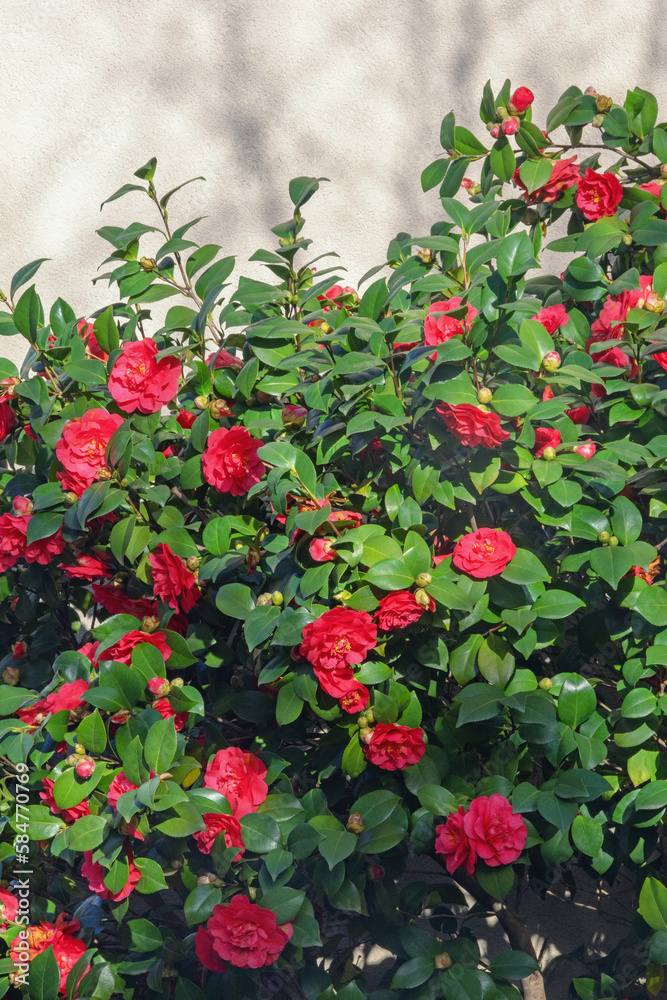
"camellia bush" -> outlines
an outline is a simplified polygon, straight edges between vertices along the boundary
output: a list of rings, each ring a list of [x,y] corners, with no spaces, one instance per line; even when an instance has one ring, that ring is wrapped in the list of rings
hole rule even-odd
[[[323,178],[298,177],[288,187],[294,212],[251,259],[266,266],[266,280],[230,280],[236,263],[216,245],[195,243],[196,220],[172,227],[171,192],[157,190],[153,159],[109,200],[131,193],[144,221],[99,230],[110,249],[104,268],[114,302],[93,317],[83,318],[61,298],[46,313],[31,281],[42,260],[21,268],[2,297],[0,333],[23,335],[29,346],[22,368],[0,359],[0,670],[2,983],[36,1000],[158,1000],[484,1000],[547,997],[553,971],[568,969],[564,997],[627,1000],[660,993],[667,956],[667,889],[663,870],[667,656],[667,598],[661,554],[667,522],[667,185],[667,130],[651,94],[636,87],[622,103],[573,86],[534,124],[532,92],[507,82],[496,97],[487,84],[480,109],[488,145],[446,115],[440,132],[444,154],[422,173],[423,189],[439,187],[442,210],[429,235],[395,237],[383,262],[350,288],[329,253],[312,257],[301,210]],[[627,919],[609,927],[581,923],[576,954],[547,966],[535,936],[534,913],[548,914],[562,887],[617,902],[622,889]],[[563,255],[561,276],[541,268],[544,247]],[[594,932],[602,938],[602,959],[585,951]]]

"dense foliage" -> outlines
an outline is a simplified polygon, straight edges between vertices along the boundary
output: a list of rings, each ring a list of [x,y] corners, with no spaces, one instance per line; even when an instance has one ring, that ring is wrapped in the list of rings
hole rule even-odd
[[[667,599],[660,553],[667,510],[667,336],[663,334],[667,269],[667,133],[652,95],[637,87],[621,104],[571,87],[537,128],[531,92],[507,83],[496,98],[487,86],[479,112],[490,133],[491,149],[447,114],[441,126],[442,156],[421,175],[424,190],[439,186],[443,214],[426,237],[399,234],[358,295],[323,255],[311,259],[301,210],[323,179],[298,177],[288,187],[294,214],[272,230],[277,245],[252,256],[267,267],[267,280],[231,279],[236,260],[192,239],[197,220],[171,228],[171,197],[156,191],[154,159],[114,195],[152,201],[150,221],[99,230],[110,247],[105,276],[117,299],[88,322],[59,298],[46,314],[32,283],[41,260],[15,274],[0,317],[2,335],[23,334],[30,346],[21,371],[0,358],[0,588],[2,809],[2,980],[40,1000],[78,998],[361,1000],[478,1000],[546,995],[523,903],[559,882],[614,893],[630,880],[638,910],[607,958],[575,973],[570,995],[593,1000],[659,993],[667,951],[667,889],[662,882]],[[497,920],[507,944],[492,960],[480,949],[468,919],[481,912]],[[568,233],[548,246],[565,255],[562,276],[541,272],[539,256],[551,224],[561,218]],[[375,945],[387,950],[379,972],[363,962]],[[31,886],[29,918],[19,888],[23,870]],[[150,308],[171,297],[166,317],[161,327]]]

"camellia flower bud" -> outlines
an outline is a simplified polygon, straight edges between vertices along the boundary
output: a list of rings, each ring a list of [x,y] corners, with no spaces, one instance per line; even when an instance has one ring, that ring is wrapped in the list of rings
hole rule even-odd
[[[572,449],[587,460],[591,458],[595,455],[597,449],[595,443],[589,440],[587,440],[577,445]]]
[[[633,241],[632,234],[628,233],[624,233],[621,238],[621,240],[624,245],[632,245]]]
[[[553,684],[552,678],[548,677],[543,677],[538,683],[539,688],[546,691],[550,690]]]
[[[160,677],[154,677],[149,679],[147,687],[150,693],[158,697],[163,697],[167,695],[171,687],[170,681],[166,678]]]
[[[88,756],[86,756],[79,759],[76,764],[75,767],[76,774],[80,777],[86,779],[92,776],[95,769],[95,763],[94,759]]]
[[[597,114],[591,122],[592,126],[599,129],[603,128],[606,115],[604,114]]]
[[[450,956],[447,952],[443,952],[436,955],[434,960],[435,968],[441,970],[449,968],[452,964],[452,960]]]
[[[113,474],[111,469],[105,466],[98,470],[97,474],[97,478],[101,480],[110,480]]]
[[[550,446],[548,446],[543,449],[541,458],[547,461],[553,461],[556,457],[556,452],[554,448]]]
[[[561,364],[561,359],[559,353],[556,351],[551,351],[546,353],[543,360],[543,366],[545,370],[551,373],[557,371]]]
[[[644,308],[648,311],[655,313],[662,313],[665,308],[665,300],[654,291],[652,290],[646,294]]]
[[[308,412],[305,407],[292,404],[286,404],[283,408],[281,414],[282,423],[286,426],[290,426],[301,427],[305,422]]]
[[[470,195],[473,196],[479,194],[481,190],[481,186],[479,183],[468,178],[464,178],[461,183],[461,187],[467,190]]]
[[[597,540],[603,544],[608,543],[610,538],[610,533],[605,530],[599,532]]]
[[[372,708],[369,708],[365,713],[369,725],[371,725],[375,722],[375,718],[374,713]]]
[[[203,410],[208,408],[209,404],[208,398],[204,396],[197,396],[194,401],[194,406],[198,409]]]
[[[201,558],[197,556],[190,556],[186,561],[186,565],[188,570],[194,572],[198,570],[201,564]]]
[[[423,588],[419,588],[414,592],[414,596],[415,600],[420,606],[426,610],[429,610],[430,606],[430,598],[427,592]]]
[[[215,885],[218,880],[217,876],[213,873],[207,873],[198,877],[197,878],[197,885],[206,885],[208,884]]]
[[[86,756],[86,750],[83,745],[79,743],[74,743],[74,753],[80,756]]]
[[[361,815],[358,813],[352,813],[349,817],[346,826],[347,830],[355,834],[363,833],[364,827]]]
[[[64,494],[64,498],[68,504],[73,504],[77,503],[78,499],[77,495],[73,491],[69,491]]]
[[[271,594],[271,601],[274,606],[279,606],[283,604],[284,599],[283,595],[280,591],[276,591]]]
[[[478,390],[477,395],[477,399],[478,403],[483,404],[487,404],[491,402],[493,397],[493,393],[488,387],[483,387]]]
[[[148,271],[154,271],[157,267],[157,263],[155,259],[145,256],[140,258],[139,263],[143,270]]]
[[[584,90],[584,95],[589,96],[597,97],[597,93],[594,87],[593,86],[589,86]]]
[[[667,178],[667,164],[661,164],[660,169],[660,174],[662,178]]]
[[[26,657],[28,653],[28,647],[26,643],[22,640],[15,643],[11,645],[12,657],[14,659],[22,659]]]
[[[20,677],[20,672],[18,668],[11,666],[4,669],[2,676],[4,683],[9,686],[15,686],[19,683]]]
[[[417,575],[415,582],[418,588],[423,588],[428,587],[432,581],[432,577],[430,573],[423,572]]]
[[[264,592],[258,596],[256,602],[257,606],[264,606],[269,605],[273,603],[273,597],[272,593],[268,592]]]
[[[500,126],[498,123],[494,123],[487,127],[490,133],[493,138],[497,138],[500,134]]]
[[[422,262],[427,263],[431,263],[435,259],[435,255],[433,251],[429,249],[418,249],[416,254]]]
[[[159,618],[153,614],[142,618],[141,627],[143,631],[149,634],[154,633],[159,627]]]
[[[73,766],[77,764],[80,758],[75,754],[71,754],[66,757],[65,762],[68,766]]]
[[[369,865],[368,873],[371,880],[376,881],[381,881],[385,876],[385,870],[383,866],[377,862],[374,862]]]
[[[534,100],[534,95],[527,87],[519,87],[513,93],[508,104],[508,110],[511,114],[524,113]]]
[[[233,412],[226,400],[220,399],[215,399],[210,402],[208,408],[212,418],[219,421],[224,418],[233,416]]]
[[[184,683],[183,678],[179,677],[175,677],[171,682],[171,687],[179,688],[184,686]]]
[[[358,724],[360,729],[364,729],[368,728],[368,721],[367,716],[363,715],[361,716],[360,716],[358,720]]]
[[[609,546],[613,547],[617,547],[619,545],[619,541],[616,535],[611,535],[609,539]]]
[[[502,124],[502,131],[507,136],[516,134],[519,130],[520,126],[520,122],[516,117],[510,116],[511,117],[504,118]]]
[[[360,736],[362,740],[365,744],[369,744],[373,737],[373,729],[367,728],[360,731]]]
[[[602,113],[608,111],[612,108],[613,104],[613,100],[605,95],[597,94],[595,98],[595,102],[597,110]]]

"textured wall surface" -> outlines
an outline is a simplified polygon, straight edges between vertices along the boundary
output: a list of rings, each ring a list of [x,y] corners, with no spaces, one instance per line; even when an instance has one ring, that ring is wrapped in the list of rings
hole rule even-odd
[[[136,193],[99,211],[99,205],[153,154],[158,158],[157,186],[163,191],[199,173],[208,180],[187,188],[171,202],[174,224],[201,215],[208,216],[195,232],[200,242],[214,241],[238,256],[239,272],[257,276],[257,266],[245,263],[256,247],[274,245],[268,228],[291,215],[286,184],[296,174],[323,175],[331,180],[306,208],[307,230],[317,253],[336,248],[353,285],[367,268],[382,260],[388,241],[400,230],[423,236],[439,216],[437,193],[422,194],[419,173],[440,151],[438,137],[441,117],[453,107],[461,124],[480,127],[476,109],[487,77],[498,90],[506,75],[535,91],[537,123],[567,85],[590,85],[622,102],[626,88],[638,85],[655,91],[667,118],[667,80],[659,75],[665,44],[660,0],[605,0],[529,0],[142,0],[38,0],[34,3],[0,0],[3,43],[1,169],[0,288],[6,289],[16,268],[38,257],[52,258],[38,274],[38,289],[47,307],[60,294],[83,316],[110,301],[105,283],[91,284],[108,246],[94,233],[102,225],[151,220],[152,205]],[[18,360],[23,345],[5,341],[1,348]]]

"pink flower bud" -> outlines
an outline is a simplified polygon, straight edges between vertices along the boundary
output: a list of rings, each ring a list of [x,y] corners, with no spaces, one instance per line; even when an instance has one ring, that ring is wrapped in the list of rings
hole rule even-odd
[[[596,454],[596,444],[589,439],[577,445],[572,449],[587,460],[591,458]]]
[[[552,373],[558,370],[561,364],[561,359],[559,353],[556,351],[551,351],[544,355],[543,366],[546,371]]]
[[[515,117],[511,116],[504,119],[502,123],[502,131],[507,136],[516,134],[519,130],[520,126],[520,121]]]
[[[214,419],[219,421],[223,418],[233,416],[233,412],[225,399],[213,399],[209,405],[209,412]]]
[[[443,970],[449,968],[452,964],[452,960],[450,956],[447,952],[443,952],[436,955],[434,961],[436,969]]]
[[[166,678],[158,677],[153,677],[148,682],[148,689],[150,693],[158,697],[162,697],[167,695],[171,687],[170,683]]]
[[[94,759],[88,756],[86,756],[79,759],[76,764],[75,767],[76,774],[80,777],[86,779],[92,776],[95,769],[95,763]]]
[[[508,109],[512,114],[523,113],[534,102],[534,95],[527,87],[519,87],[513,93],[508,104]]]
[[[288,404],[283,407],[281,415],[282,422],[286,426],[294,426],[299,427],[304,424],[307,416],[307,409],[301,406]]]
[[[371,880],[376,881],[381,881],[385,876],[385,870],[383,866],[376,862],[369,865],[368,873]]]
[[[500,125],[496,123],[489,128],[490,135],[494,138],[498,138],[500,131]]]
[[[309,545],[309,552],[313,560],[317,562],[323,562],[330,561],[336,558],[336,554],[332,547],[332,539],[314,538]]]
[[[20,671],[15,667],[10,666],[4,669],[2,676],[4,683],[9,686],[15,686],[19,683],[20,677]]]

